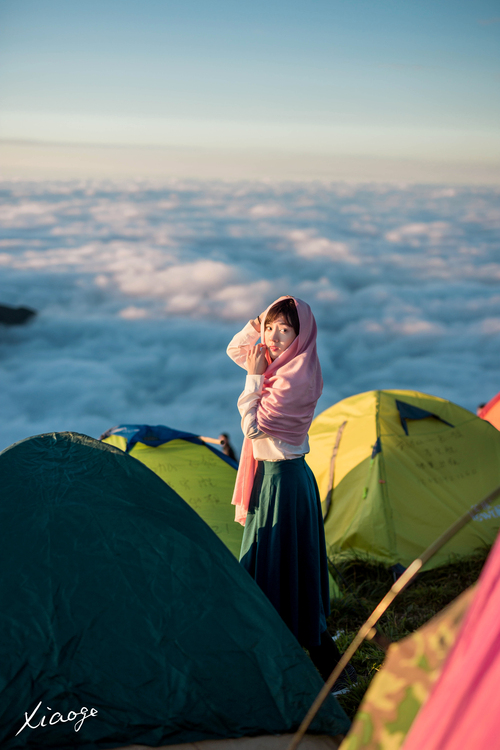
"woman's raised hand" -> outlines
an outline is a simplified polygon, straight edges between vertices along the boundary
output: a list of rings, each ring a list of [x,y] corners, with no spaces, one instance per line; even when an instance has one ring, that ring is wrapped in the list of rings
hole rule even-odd
[[[246,363],[248,374],[252,374],[263,375],[268,365],[265,354],[266,350],[266,346],[262,344],[258,344],[249,348],[247,356]]]
[[[263,319],[264,315],[266,311],[264,311],[256,318],[250,321],[254,329],[260,333],[261,329],[261,322]]]

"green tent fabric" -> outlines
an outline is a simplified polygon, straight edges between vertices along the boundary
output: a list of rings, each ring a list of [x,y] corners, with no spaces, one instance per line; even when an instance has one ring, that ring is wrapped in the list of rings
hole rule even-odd
[[[449,401],[414,391],[384,390],[364,393],[345,399],[323,412],[313,421],[310,431],[310,453],[307,460],[317,479],[324,510],[327,547],[331,559],[337,561],[351,557],[367,558],[386,564],[407,566],[460,516],[500,484],[500,432],[467,410]],[[448,562],[451,556],[464,556],[493,543],[500,527],[500,505],[496,505],[478,516],[437,554],[426,567],[437,567]]]
[[[0,747],[5,748],[109,748],[137,743],[154,746],[211,739],[292,731],[300,722],[322,684],[316,670],[263,594],[203,520],[150,469],[114,447],[73,432],[36,436],[15,444],[0,454],[1,517],[3,574],[0,584],[0,644],[1,662]],[[312,731],[333,735],[347,731],[348,719],[333,697],[328,699]],[[76,731],[84,706],[88,714]]]

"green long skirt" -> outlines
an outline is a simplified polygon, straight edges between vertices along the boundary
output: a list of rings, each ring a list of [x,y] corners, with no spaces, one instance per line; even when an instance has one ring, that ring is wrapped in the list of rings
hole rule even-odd
[[[302,456],[296,459],[273,462],[259,461],[252,492],[242,543],[240,562],[259,585],[303,647],[308,648],[319,645],[321,633],[326,630],[326,617],[329,613],[329,583],[325,539],[320,499],[315,478]]]

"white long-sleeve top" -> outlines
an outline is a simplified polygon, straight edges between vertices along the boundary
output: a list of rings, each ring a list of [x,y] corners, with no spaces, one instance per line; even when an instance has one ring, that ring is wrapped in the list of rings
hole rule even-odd
[[[241,425],[243,434],[252,441],[254,459],[259,460],[275,461],[295,459],[309,452],[309,443],[307,435],[302,445],[295,446],[273,437],[261,431],[258,426],[256,416],[257,409],[262,395],[264,379],[264,375],[247,374],[244,389],[239,398],[237,404],[241,417]],[[249,348],[257,343],[260,335],[249,322],[242,330],[233,337],[227,349],[227,355],[240,366],[246,370],[246,359]]]

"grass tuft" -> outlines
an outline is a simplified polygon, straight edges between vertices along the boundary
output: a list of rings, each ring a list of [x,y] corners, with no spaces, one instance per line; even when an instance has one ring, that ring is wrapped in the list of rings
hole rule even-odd
[[[477,580],[490,550],[482,550],[470,557],[460,559],[436,569],[422,572],[395,600],[379,622],[377,628],[393,641],[397,641],[418,629]],[[392,572],[383,566],[362,560],[352,560],[332,567],[331,571],[341,590],[342,597],[332,600],[328,628],[332,635],[339,634],[336,641],[341,652],[345,651],[354,638],[358,630],[394,583]],[[353,718],[372,679],[383,663],[384,653],[370,642],[364,642],[352,659],[352,663],[358,674],[358,682],[349,693],[337,698],[349,717]]]

